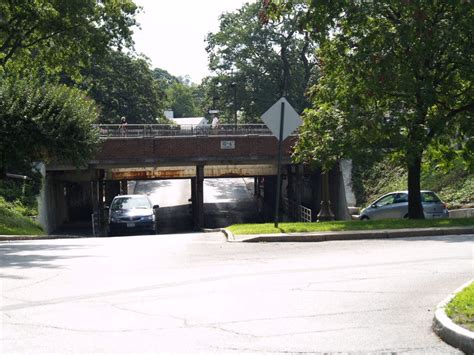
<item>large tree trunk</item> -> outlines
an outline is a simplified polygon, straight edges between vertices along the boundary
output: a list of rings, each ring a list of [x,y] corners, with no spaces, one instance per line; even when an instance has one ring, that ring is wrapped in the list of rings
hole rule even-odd
[[[423,206],[422,208],[420,188],[421,189],[420,183],[421,169],[421,152],[415,156],[410,158],[408,161],[408,190],[409,194],[408,207],[408,217],[411,219],[424,219]]]

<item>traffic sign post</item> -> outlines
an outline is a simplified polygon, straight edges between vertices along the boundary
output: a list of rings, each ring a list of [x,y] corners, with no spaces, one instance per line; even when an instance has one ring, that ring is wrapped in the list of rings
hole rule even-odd
[[[278,155],[277,178],[274,224],[275,228],[278,228],[279,218],[279,212],[281,189],[281,176],[282,142],[297,128],[301,125],[301,118],[284,97],[282,97],[261,116],[262,120],[279,140],[278,147]],[[279,121],[278,118],[278,110],[279,112]],[[284,121],[286,116],[286,122]]]
[[[275,206],[274,223],[274,227],[278,229],[279,217],[279,207],[280,203],[281,185],[281,158],[282,152],[281,152],[284,123],[285,103],[281,102],[280,126],[279,138],[278,149],[278,155],[277,178],[277,184],[276,199]]]

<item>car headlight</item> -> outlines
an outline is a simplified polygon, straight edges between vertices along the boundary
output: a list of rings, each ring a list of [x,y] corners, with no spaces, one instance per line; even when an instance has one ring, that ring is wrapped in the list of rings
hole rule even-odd
[[[142,217],[142,220],[147,221],[153,221],[155,220],[155,216],[153,215],[148,215],[150,216],[146,216]]]
[[[116,216],[111,216],[110,218],[110,222],[112,222],[116,223],[120,221],[119,218],[115,217]]]

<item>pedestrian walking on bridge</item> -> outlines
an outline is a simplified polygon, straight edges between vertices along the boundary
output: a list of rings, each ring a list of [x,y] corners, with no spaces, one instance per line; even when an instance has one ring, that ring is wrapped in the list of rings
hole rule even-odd
[[[126,136],[128,132],[128,124],[126,119],[123,115],[121,118],[121,122],[119,128],[121,135],[122,136]]]

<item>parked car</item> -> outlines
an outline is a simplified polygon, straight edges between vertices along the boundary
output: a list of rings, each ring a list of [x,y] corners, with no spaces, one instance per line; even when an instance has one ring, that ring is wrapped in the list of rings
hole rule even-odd
[[[396,191],[383,195],[366,208],[361,211],[359,219],[364,220],[373,219],[408,218],[408,191]],[[424,212],[425,218],[445,218],[449,217],[449,212],[445,203],[441,201],[435,193],[431,191],[421,191],[422,206]]]
[[[140,232],[156,233],[157,229],[157,213],[159,206],[153,204],[147,195],[119,195],[114,198],[109,209],[109,235],[120,234],[139,231]]]

